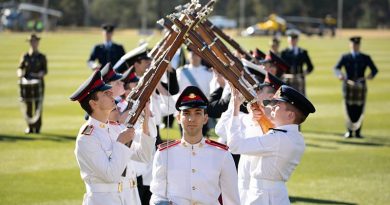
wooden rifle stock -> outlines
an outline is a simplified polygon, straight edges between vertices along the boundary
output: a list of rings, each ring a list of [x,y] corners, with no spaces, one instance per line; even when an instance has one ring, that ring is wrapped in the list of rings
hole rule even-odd
[[[167,32],[164,36],[156,45],[153,49],[149,52],[151,57],[154,58],[156,58],[156,56],[162,46],[167,40],[171,34],[171,32]]]
[[[258,123],[265,134],[268,130],[274,126],[270,120],[264,115],[264,109],[260,108],[255,99],[255,93],[250,93],[248,89],[244,86],[233,72],[226,72],[226,66],[221,61],[210,49],[208,45],[205,45],[205,43],[202,39],[197,33],[193,31],[189,31],[188,34],[189,43],[193,44],[195,48],[199,49],[203,55],[200,55],[203,57],[222,75],[229,81],[233,84],[233,86],[239,90],[248,102],[249,101],[257,109],[263,113],[263,116]],[[179,27],[183,26],[180,21],[173,21]]]
[[[259,82],[257,82],[257,80],[252,78],[252,77],[249,73],[245,72],[245,70],[240,60],[230,52],[230,51],[223,43],[214,33],[213,31],[208,28],[202,23],[200,23],[195,29],[215,54],[216,56],[222,60],[225,64],[230,65],[231,69],[237,76],[241,76],[242,73],[244,78],[253,88],[257,87]]]
[[[154,91],[161,78],[174,55],[183,43],[185,39],[185,35],[207,15],[210,7],[212,7],[215,2],[214,0],[210,0],[201,10],[202,18],[198,15],[195,20],[191,22],[187,21],[186,23],[177,34],[172,44],[168,44],[168,49],[161,52],[165,52],[155,61],[155,67],[148,69],[141,79],[139,85],[136,86],[135,92],[131,92],[127,98],[128,102],[132,104],[128,117],[125,123],[127,127],[133,127],[138,119],[147,102]],[[122,176],[126,176],[126,167],[122,175]],[[130,148],[132,141],[126,145]],[[138,103],[135,105],[133,103],[134,101]],[[133,106],[137,106],[134,108],[133,110]],[[167,43],[167,41],[164,42]]]
[[[141,79],[142,83],[140,84],[142,85],[135,87],[142,91],[140,93],[138,96],[139,104],[135,110],[134,109],[126,123],[129,126],[133,126],[137,120],[149,98],[154,91],[162,76],[165,72],[167,67],[177,50],[181,46],[185,39],[185,35],[201,20],[198,15],[194,21],[188,25],[184,25],[179,32],[173,42],[170,46],[165,52],[162,56],[161,60],[159,60],[157,66],[153,69],[148,69],[148,73],[147,71],[142,78],[147,77],[151,80],[144,81],[146,80]],[[201,9],[206,13],[206,9],[214,4],[214,1],[211,1]],[[177,18],[176,20],[180,22]],[[140,87],[144,89],[141,90]]]

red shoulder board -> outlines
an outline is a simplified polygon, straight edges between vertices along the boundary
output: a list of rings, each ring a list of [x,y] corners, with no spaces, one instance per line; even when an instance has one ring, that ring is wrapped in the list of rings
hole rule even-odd
[[[119,122],[113,121],[109,121],[108,120],[109,124],[114,125],[119,125]]]
[[[86,135],[91,135],[93,131],[94,128],[93,125],[89,125],[85,126],[85,127],[81,134]]]
[[[207,139],[206,138],[205,143],[210,145],[213,146],[223,149],[227,151],[229,147],[226,145],[215,141],[213,140]]]
[[[158,150],[161,151],[162,151],[169,148],[179,144],[182,141],[178,140],[169,140],[171,141],[164,142],[158,145]]]

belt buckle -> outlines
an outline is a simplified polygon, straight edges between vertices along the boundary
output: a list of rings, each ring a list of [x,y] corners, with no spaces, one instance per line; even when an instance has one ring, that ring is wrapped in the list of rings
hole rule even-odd
[[[120,182],[118,184],[118,191],[119,193],[123,191],[123,184],[124,183]]]
[[[133,180],[130,180],[129,184],[130,182],[130,187],[133,188],[137,187],[137,182],[136,181],[132,179]]]

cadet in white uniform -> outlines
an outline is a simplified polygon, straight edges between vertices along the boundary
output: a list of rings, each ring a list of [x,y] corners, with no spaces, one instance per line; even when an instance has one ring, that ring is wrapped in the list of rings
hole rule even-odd
[[[185,88],[189,86],[194,86],[199,87],[204,94],[208,97],[210,94],[210,82],[213,78],[213,72],[209,70],[208,69],[207,67],[201,64],[201,58],[193,52],[189,51],[189,59],[190,63],[185,65],[177,70],[177,78],[179,86],[179,93],[182,93]]]
[[[206,98],[199,88],[191,86],[185,89],[176,102],[176,108],[179,112],[178,121],[183,127],[183,136],[181,140],[168,142],[160,145],[153,162],[153,167],[151,189],[152,193],[151,204],[169,204],[188,205],[192,204],[205,205],[215,205],[219,204],[218,199],[222,193],[222,200],[224,205],[236,205],[240,204],[237,185],[237,175],[233,159],[226,146],[203,137],[202,132],[202,126],[208,121],[206,111],[208,102]]]
[[[244,204],[252,204],[261,205],[276,204],[281,205],[290,204],[285,183],[289,178],[295,168],[299,163],[305,148],[304,138],[298,129],[298,125],[302,123],[310,113],[314,113],[315,109],[311,102],[296,90],[288,86],[283,85],[272,100],[265,100],[264,104],[272,107],[271,116],[271,120],[275,123],[276,128],[261,136],[246,138],[243,135],[241,124],[238,117],[240,102],[239,95],[237,90],[233,90],[234,106],[234,110],[228,134],[228,141],[229,149],[234,153],[238,153],[253,156],[250,165],[250,171],[251,177],[249,183],[249,190]]]
[[[252,176],[253,178],[253,174],[251,165],[253,161],[259,161],[261,156],[257,156],[242,154],[240,156],[238,167],[238,184],[241,204],[246,204],[248,197],[249,187],[249,183]],[[258,122],[260,119],[261,115],[260,111],[256,110],[252,110],[248,108],[249,114],[244,113],[240,112],[238,116],[242,132],[244,133],[243,137],[248,138],[255,137],[263,134],[262,130]],[[284,83],[279,79],[273,75],[267,72],[265,78],[264,82],[259,85],[259,89],[256,91],[257,95],[257,100],[260,104],[263,100],[268,100],[272,98],[275,93]],[[227,126],[230,122],[234,108],[233,109],[234,103],[233,99],[231,97],[228,110],[222,114],[215,128],[216,134],[220,137],[219,142],[223,143],[227,143],[227,134],[229,131],[229,127]]]
[[[86,185],[86,193],[84,196],[83,205],[132,204],[140,204],[135,177],[135,173],[132,169],[131,164],[131,159],[146,162],[151,161],[154,148],[155,138],[150,137],[148,124],[150,112],[145,112],[145,120],[142,126],[143,132],[139,143],[132,143],[130,148],[124,144],[131,143],[135,135],[135,128],[124,129],[116,123],[109,123],[108,118],[110,113],[115,106],[115,102],[112,95],[111,86],[105,84],[102,79],[99,71],[95,71],[91,76],[70,98],[73,101],[79,101],[81,106],[89,115],[89,119],[81,129],[77,138],[76,143],[75,153],[80,169],[81,177]]]

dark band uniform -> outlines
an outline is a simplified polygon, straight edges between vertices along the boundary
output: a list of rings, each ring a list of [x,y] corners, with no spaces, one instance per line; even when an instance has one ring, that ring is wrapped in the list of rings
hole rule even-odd
[[[44,75],[46,75],[48,71],[47,68],[47,60],[45,55],[39,52],[30,53],[26,52],[22,57],[19,66],[21,70],[22,75],[20,81],[20,89],[21,93],[20,94],[21,100],[26,106],[26,110],[25,117],[29,127],[29,133],[39,133],[41,128],[42,120],[42,110],[44,94]],[[40,38],[33,33],[27,40],[29,41],[34,40],[40,40]],[[34,85],[30,83],[35,81],[36,82]]]
[[[299,47],[289,48],[284,49],[281,53],[281,57],[289,66],[290,64],[290,69],[284,74],[284,79],[286,83],[300,92],[305,95],[305,76],[313,71],[314,67],[308,54],[307,50]],[[298,34],[294,33],[290,33],[291,38],[298,38]],[[304,65],[306,65],[306,69],[304,69]]]
[[[190,205],[194,204],[205,205],[219,205],[218,198],[222,193],[223,205],[236,205],[240,204],[237,185],[237,175],[233,159],[231,155],[227,150],[227,146],[211,140],[203,138],[199,143],[195,144],[187,143],[183,136],[183,139],[161,144],[155,156],[153,163],[153,177],[151,185],[152,196],[150,204],[167,204]],[[182,93],[177,100],[176,107],[177,111],[193,108],[207,109],[208,101],[200,89],[194,86],[188,86]]]
[[[260,63],[262,64],[269,63],[276,67],[276,71],[275,75],[279,78],[283,76],[283,74],[289,72],[290,70],[290,66],[282,59],[276,54],[274,52],[270,51],[269,50],[269,55],[266,56],[265,59],[261,60]]]
[[[93,61],[98,60],[99,64],[102,66],[106,65],[109,61],[113,66],[125,53],[125,51],[122,45],[114,43],[115,42],[106,42],[106,43],[95,45],[89,58],[88,61]],[[107,31],[108,32],[113,32],[115,27],[111,25],[104,25],[103,24],[102,29]],[[125,71],[126,65],[121,65]]]
[[[344,67],[345,68],[346,78],[343,83],[343,94],[346,112],[347,119],[346,124],[349,131],[356,131],[358,136],[360,134],[360,130],[364,115],[364,110],[366,99],[367,87],[365,77],[365,72],[368,67],[371,71],[370,77],[375,77],[378,71],[370,56],[360,52],[358,53],[347,53],[342,55],[339,61],[336,65],[334,69],[336,74],[341,73],[341,69]],[[351,37],[350,41],[354,43],[360,44],[361,37]]]

